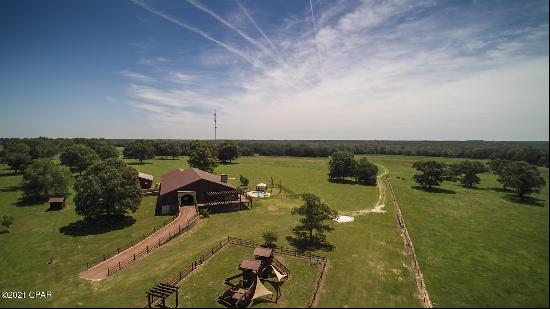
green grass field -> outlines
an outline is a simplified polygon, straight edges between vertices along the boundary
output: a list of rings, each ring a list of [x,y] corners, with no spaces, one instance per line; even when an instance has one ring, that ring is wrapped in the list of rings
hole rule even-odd
[[[121,230],[80,233],[71,198],[66,209],[59,212],[45,212],[47,204],[24,206],[16,205],[21,194],[17,187],[22,177],[11,175],[11,171],[0,170],[0,214],[14,215],[15,221],[10,233],[0,234],[0,266],[4,272],[0,279],[0,289],[17,291],[52,290],[53,298],[49,300],[0,300],[1,307],[46,306],[141,306],[146,300],[145,291],[161,280],[186,267],[201,254],[228,235],[260,242],[262,232],[273,229],[279,236],[278,244],[289,248],[287,237],[299,219],[289,214],[291,209],[299,205],[299,201],[273,198],[254,202],[253,210],[218,214],[202,220],[193,230],[162,247],[135,264],[100,282],[89,282],[78,277],[86,262],[131,240],[167,218],[153,216],[155,197],[144,198],[140,209],[134,214],[135,222]],[[482,176],[481,190],[468,190],[454,184],[445,184],[444,188],[457,194],[427,193],[412,189],[412,162],[421,158],[409,157],[371,156],[372,160],[390,169],[392,178],[398,175],[405,176],[405,182],[392,179],[433,300],[438,306],[548,306],[548,189],[536,197],[543,200],[542,207],[513,203],[505,199],[506,194],[489,189],[499,187],[492,175]],[[356,217],[353,223],[334,224],[335,229],[327,238],[334,247],[331,251],[318,251],[329,258],[328,271],[320,294],[319,307],[412,307],[420,305],[410,267],[410,261],[404,252],[392,205],[387,195],[385,213],[373,213]],[[314,192],[336,210],[345,211],[372,208],[378,197],[377,187],[327,182],[327,158],[242,157],[235,164],[218,166],[215,173],[226,173],[237,181],[240,174],[249,178],[251,186],[261,181],[270,184],[272,178],[297,193]],[[187,167],[186,159],[176,160],[152,160],[133,166],[140,171],[154,175],[157,181],[162,174],[179,167]],[[197,276],[182,285],[202,285],[211,280]],[[196,304],[215,302],[218,295],[206,295],[199,297],[212,297]],[[299,305],[302,300],[288,298],[288,305]],[[201,270],[214,276],[216,267],[212,262],[214,268]],[[56,263],[47,265],[52,255]]]
[[[243,259],[253,259],[253,249],[233,245],[229,245],[209,260],[205,265],[188,276],[180,287],[180,299],[183,307],[199,308],[210,307],[218,307],[216,295],[220,296],[229,287],[224,284],[224,278],[240,273],[237,268]],[[309,261],[302,259],[279,255],[276,254],[276,258],[286,266],[292,270],[288,280],[281,285],[281,296],[279,300],[276,304],[259,300],[252,304],[255,307],[305,307],[309,301],[315,285],[315,280],[320,270],[320,266],[310,266]],[[266,282],[264,285],[274,293],[275,289],[271,284]],[[173,305],[174,301],[172,296],[171,302]]]

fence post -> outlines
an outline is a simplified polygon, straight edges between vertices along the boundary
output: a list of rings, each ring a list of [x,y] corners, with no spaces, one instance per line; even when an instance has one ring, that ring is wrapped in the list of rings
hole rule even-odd
[[[107,276],[110,276],[110,269],[108,269],[107,274]]]
[[[118,262],[118,267],[120,271],[121,268],[121,262]]]
[[[89,264],[90,263],[86,262],[87,269],[89,269]]]
[[[120,247],[117,248],[117,253],[120,253]]]
[[[133,256],[133,260],[135,263],[136,259],[136,255],[134,252]]]
[[[214,252],[214,248],[212,246],[212,250],[211,251],[213,256]]]
[[[103,256],[103,261],[107,260],[106,259],[106,256],[104,254]]]
[[[147,245],[146,249],[147,255],[149,252],[149,247]]]

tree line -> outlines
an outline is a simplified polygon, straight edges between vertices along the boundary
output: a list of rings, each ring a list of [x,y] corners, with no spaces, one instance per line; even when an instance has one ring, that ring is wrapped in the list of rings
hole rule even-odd
[[[478,161],[474,161],[466,160],[458,163],[448,164],[432,160],[426,161],[417,161],[411,166],[418,171],[413,177],[415,181],[422,188],[428,191],[439,185],[444,181],[458,181],[465,187],[471,188],[480,183],[480,178],[478,175],[482,173],[491,172],[497,176],[497,181],[502,184],[504,190],[513,190],[520,199],[524,199],[526,195],[537,192],[546,185],[545,179],[540,175],[540,171],[536,166],[523,161],[515,161],[500,159],[493,159],[488,164]]]
[[[328,157],[337,151],[348,151],[358,155],[379,154],[417,156],[446,157],[477,159],[502,159],[514,161],[524,161],[533,165],[549,167],[549,145],[547,141],[539,142],[472,141],[329,141],[317,141],[245,140],[234,140],[241,156],[248,156],[256,154],[266,156]],[[83,144],[88,146],[105,141],[118,147],[125,147],[137,140],[131,139],[90,139],[80,138],[70,139],[62,138],[50,139],[41,137],[34,139],[0,139],[0,146],[15,141],[22,141],[32,149],[31,154],[34,158],[42,156],[49,151],[49,147],[44,147],[45,141],[60,149],[69,144]],[[154,156],[168,157],[189,156],[190,150],[191,140],[173,140],[151,139],[146,141],[152,145]],[[212,144],[218,145],[227,141],[207,141]]]

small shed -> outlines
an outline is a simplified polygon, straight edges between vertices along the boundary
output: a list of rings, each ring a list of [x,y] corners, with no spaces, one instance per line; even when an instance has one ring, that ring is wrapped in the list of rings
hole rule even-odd
[[[65,202],[66,198],[64,197],[50,197],[48,201],[49,205],[49,210],[60,210],[65,208]]]
[[[140,172],[139,171],[138,176],[140,183],[141,189],[149,189],[152,187],[153,183],[154,176]]]
[[[256,191],[265,192],[267,189],[267,185],[264,183],[260,183],[256,185]]]

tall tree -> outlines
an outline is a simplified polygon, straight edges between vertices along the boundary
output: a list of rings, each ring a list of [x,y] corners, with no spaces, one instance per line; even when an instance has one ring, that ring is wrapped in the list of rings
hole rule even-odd
[[[411,166],[419,172],[413,176],[414,180],[423,188],[426,189],[431,190],[433,186],[439,186],[442,182],[448,178],[449,174],[448,168],[446,164],[442,162],[432,161],[417,161]]]
[[[24,143],[20,142],[14,143],[9,143],[4,147],[3,152],[3,162],[7,164],[10,168],[14,170],[16,175],[18,171],[22,171],[30,163],[32,159],[30,153],[30,147]]]
[[[141,140],[136,140],[128,144],[124,149],[124,155],[125,157],[139,160],[141,164],[143,164],[143,160],[150,159],[154,158],[155,154],[155,149],[149,141]]]
[[[111,158],[117,158],[119,157],[119,153],[116,147],[112,144],[107,141],[106,141],[101,140],[94,144],[91,148],[95,151],[101,160],[103,160]]]
[[[333,153],[329,162],[329,178],[332,179],[342,180],[346,177],[352,177],[356,175],[357,162],[354,157],[354,153],[347,151],[338,151]]]
[[[506,181],[504,181],[504,175],[505,167],[513,161],[501,159],[494,159],[490,161],[489,166],[490,170],[496,175],[497,175],[497,181],[499,181],[502,185],[503,183],[503,187],[506,191],[507,188]]]
[[[231,141],[223,141],[218,147],[218,158],[220,161],[232,163],[232,161],[240,157],[240,151],[239,147],[235,142]]]
[[[74,200],[76,208],[76,213],[85,217],[85,219],[92,221],[107,221],[111,223],[115,223],[121,220],[129,211],[134,212],[138,210],[141,202],[142,197],[138,177],[138,172],[134,169],[118,159],[106,159],[108,160],[98,162],[86,170],[82,177],[79,177],[75,185],[75,196]]]
[[[26,144],[30,147],[30,154],[33,159],[44,158],[51,158],[59,152],[59,149],[55,143],[54,140],[42,137],[26,140]]]
[[[73,172],[77,172],[81,175],[84,170],[85,170],[99,160],[98,154],[90,148],[84,145],[78,144],[79,145],[74,145],[64,149],[60,155],[60,162],[64,165],[68,166]]]
[[[459,163],[451,165],[450,168],[452,171],[454,176],[458,177],[461,183],[465,186],[471,188],[475,184],[479,184],[480,180],[478,174],[487,172],[488,170],[487,165],[478,161],[474,161],[466,160]]]
[[[362,182],[369,185],[376,185],[377,180],[378,168],[375,164],[371,163],[366,157],[362,157],[358,162],[356,170],[356,179],[358,182]]]
[[[310,241],[324,241],[326,237],[325,232],[329,232],[334,229],[325,221],[335,220],[338,216],[337,211],[332,209],[326,204],[321,202],[320,198],[314,194],[310,193],[304,193],[299,196],[304,200],[304,204],[301,207],[292,209],[292,214],[301,216],[299,222],[301,223],[292,230],[300,238],[306,237]]]
[[[173,160],[182,154],[182,149],[180,145],[176,143],[168,143],[168,144],[166,147],[167,154],[172,157]]]
[[[504,168],[502,178],[498,180],[504,185],[515,190],[519,199],[524,199],[524,196],[532,193],[536,193],[540,192],[540,189],[546,185],[546,180],[541,176],[537,167],[526,162],[522,161],[515,161],[507,164]]]
[[[24,199],[30,201],[40,201],[52,196],[65,196],[69,193],[69,189],[73,182],[73,179],[71,173],[68,168],[55,164],[51,159],[45,158],[41,158],[33,161],[25,170],[23,174],[22,188]]]
[[[217,157],[217,150],[215,146],[205,141],[196,140],[190,143],[189,150],[189,157],[188,162],[189,166],[213,173],[214,168],[218,166]]]

